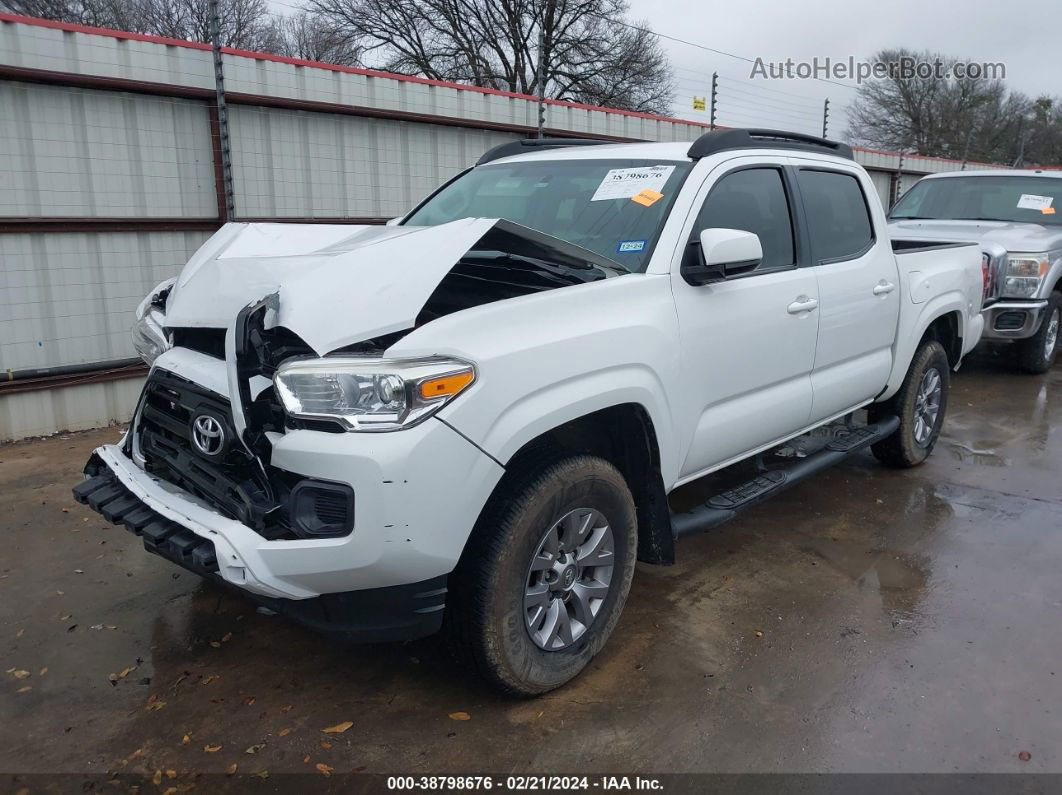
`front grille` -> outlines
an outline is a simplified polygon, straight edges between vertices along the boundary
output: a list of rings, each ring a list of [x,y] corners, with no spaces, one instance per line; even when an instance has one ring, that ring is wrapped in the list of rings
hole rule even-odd
[[[167,371],[156,369],[146,383],[141,404],[137,434],[140,450],[145,460],[145,470],[204,499],[222,513],[251,527],[270,538],[284,536],[284,530],[273,515],[278,507],[273,488],[258,461],[239,443],[233,423],[230,403],[226,398]],[[211,418],[220,430],[222,442],[216,455],[206,455],[193,443],[193,423],[200,417]]]

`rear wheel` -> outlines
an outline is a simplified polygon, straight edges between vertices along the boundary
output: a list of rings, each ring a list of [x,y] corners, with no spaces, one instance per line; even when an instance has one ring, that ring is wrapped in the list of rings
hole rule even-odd
[[[950,382],[949,362],[943,346],[935,340],[926,340],[919,347],[898,393],[887,402],[872,407],[871,419],[892,415],[900,416],[900,426],[892,436],[872,446],[872,453],[883,463],[896,467],[911,467],[922,463],[930,454],[940,433],[946,409]]]
[[[540,694],[561,686],[576,676],[603,647],[619,618],[630,587],[637,549],[635,504],[623,476],[606,460],[589,456],[575,456],[548,464],[502,485],[478,521],[468,552],[453,575],[447,618],[459,654],[472,662],[483,676],[508,694],[527,696]]]
[[[1018,362],[1020,367],[1027,372],[1037,374],[1045,373],[1053,366],[1056,357],[1060,326],[1062,322],[1062,293],[1052,292],[1039,329],[1034,336],[1016,343],[1018,350]]]

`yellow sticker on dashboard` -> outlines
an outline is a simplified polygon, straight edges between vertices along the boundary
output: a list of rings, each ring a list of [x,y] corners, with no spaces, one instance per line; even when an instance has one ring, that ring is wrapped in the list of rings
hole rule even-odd
[[[646,188],[631,198],[631,200],[643,206],[650,206],[663,197],[663,194],[650,188]]]

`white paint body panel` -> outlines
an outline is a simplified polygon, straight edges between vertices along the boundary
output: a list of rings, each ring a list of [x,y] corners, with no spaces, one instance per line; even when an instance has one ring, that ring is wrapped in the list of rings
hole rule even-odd
[[[403,336],[385,352],[386,357],[455,356],[475,363],[477,381],[430,420],[414,427],[389,433],[327,433],[305,429],[272,435],[272,465],[297,473],[351,484],[356,494],[355,531],[341,540],[269,541],[158,483],[110,447],[100,448],[126,484],[154,508],[214,540],[230,559],[221,570],[226,579],[259,593],[301,598],[318,594],[416,582],[451,571],[507,462],[528,442],[566,422],[617,404],[637,403],[650,417],[659,446],[661,475],[666,490],[897,390],[926,326],[947,312],[958,313],[965,352],[979,339],[980,252],[971,246],[893,256],[880,204],[867,174],[849,161],[801,154],[799,160],[856,172],[868,194],[877,240],[866,256],[840,266],[803,267],[693,288],[678,274],[681,254],[699,204],[717,176],[738,163],[794,163],[791,151],[713,155],[697,163],[676,200],[645,273],[624,275],[476,306],[435,319]],[[431,292],[461,254],[495,222],[470,218],[432,229],[229,225],[208,241],[182,274],[168,308],[167,325],[232,326],[238,310],[279,289],[279,321],[321,353],[389,331],[409,329]],[[189,351],[171,350],[156,363],[224,395],[233,394],[232,339],[228,340],[228,363]],[[623,156],[675,159],[675,145],[624,146]],[[548,153],[556,159],[615,157],[616,147],[604,146]],[[801,296],[818,299],[823,311],[790,313],[786,307]],[[882,278],[897,286],[883,298],[871,291]]]

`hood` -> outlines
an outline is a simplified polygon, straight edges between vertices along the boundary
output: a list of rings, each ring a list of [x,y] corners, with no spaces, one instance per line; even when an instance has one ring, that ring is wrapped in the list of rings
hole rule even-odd
[[[412,328],[418,323],[471,306],[542,290],[595,280],[623,272],[617,264],[574,245],[501,219],[465,219],[433,227],[273,224],[228,224],[206,242],[183,269],[166,301],[166,328],[230,328],[243,307],[275,292],[279,300],[276,324],[293,332],[320,355],[357,342]]]
[[[1028,252],[1049,251],[1062,247],[1062,227],[1027,223],[962,220],[896,220],[889,223],[890,236],[895,239],[926,239],[969,242],[998,243],[1011,252]]]

